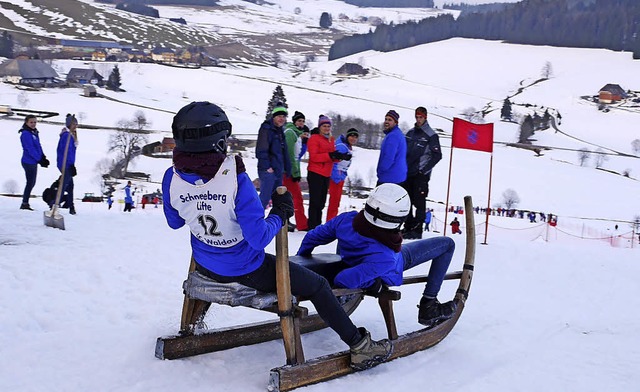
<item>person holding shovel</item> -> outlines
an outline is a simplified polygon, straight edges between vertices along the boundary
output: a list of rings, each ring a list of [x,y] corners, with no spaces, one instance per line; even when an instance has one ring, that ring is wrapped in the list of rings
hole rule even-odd
[[[232,128],[226,114],[219,106],[206,101],[191,103],[181,109],[173,118],[172,129],[176,145],[173,151],[173,165],[165,172],[162,183],[163,209],[168,225],[175,230],[187,225],[191,233],[191,248],[197,271],[210,278],[223,283],[237,282],[264,292],[276,293],[276,258],[264,250],[294,213],[293,198],[289,192],[271,194],[272,208],[265,219],[263,205],[240,157],[227,153],[227,141]],[[355,326],[334,295],[326,279],[309,269],[294,263],[289,263],[291,293],[310,299],[321,317],[351,349],[351,366],[358,370],[369,368],[386,360],[392,353],[392,343],[388,340],[374,341],[366,330]]]
[[[75,165],[76,157],[76,151],[78,143],[77,129],[78,123],[75,115],[67,114],[65,121],[65,126],[61,131],[57,149],[57,166],[63,175],[62,188],[63,195],[66,191],[68,195],[63,207],[69,207],[69,213],[75,216],[76,212],[73,197],[73,193],[74,185],[73,178],[77,173]]]

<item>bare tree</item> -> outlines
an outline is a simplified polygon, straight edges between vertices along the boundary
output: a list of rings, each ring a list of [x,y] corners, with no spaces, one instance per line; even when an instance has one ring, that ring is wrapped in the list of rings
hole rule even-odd
[[[5,193],[11,194],[15,194],[17,193],[19,189],[17,181],[12,179],[8,179],[10,180],[5,181],[3,185],[3,189]]]
[[[145,114],[143,111],[139,110],[134,113],[133,122],[139,132],[151,126],[151,122],[147,119]]]
[[[578,152],[578,155],[580,166],[585,166],[590,157],[591,153],[589,149],[585,148],[581,148]]]
[[[121,166],[121,176],[125,175],[128,169],[129,164],[140,152],[142,147],[147,141],[147,135],[138,129],[138,122],[122,119],[117,122],[117,131],[109,137],[108,148],[108,152],[117,152],[119,157],[120,161],[116,166]]]
[[[546,79],[548,79],[553,75],[553,71],[551,62],[547,61],[543,67],[541,71],[541,76]]]
[[[636,139],[631,142],[632,148],[632,150],[634,154],[640,155],[640,139]]]
[[[502,193],[503,203],[506,209],[510,210],[516,206],[520,203],[520,198],[516,191],[510,188],[508,189],[507,189]]]
[[[605,162],[609,160],[609,157],[603,152],[605,151],[600,148],[598,149],[597,149],[595,153],[596,155],[596,160],[595,167],[597,168],[601,168]]]

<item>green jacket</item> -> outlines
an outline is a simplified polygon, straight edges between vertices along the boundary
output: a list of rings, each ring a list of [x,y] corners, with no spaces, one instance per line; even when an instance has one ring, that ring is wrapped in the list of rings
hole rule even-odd
[[[300,136],[303,132],[303,130],[297,128],[293,123],[290,122],[285,125],[285,129],[284,133],[290,159],[291,165],[291,177],[301,177],[300,166],[300,162],[299,157],[302,150],[302,142]]]

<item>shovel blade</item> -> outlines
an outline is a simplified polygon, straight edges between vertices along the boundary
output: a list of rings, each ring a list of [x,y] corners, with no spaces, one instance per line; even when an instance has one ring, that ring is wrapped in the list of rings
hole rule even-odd
[[[50,227],[65,230],[64,220],[63,216],[55,210],[51,211],[45,211],[43,215],[44,219],[44,225]]]

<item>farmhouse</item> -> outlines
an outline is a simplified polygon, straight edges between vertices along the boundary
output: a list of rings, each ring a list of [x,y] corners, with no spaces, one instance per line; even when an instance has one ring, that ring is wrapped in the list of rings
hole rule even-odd
[[[66,81],[73,86],[77,86],[81,85],[90,84],[101,86],[103,85],[103,78],[97,71],[93,69],[71,68],[67,75]]]
[[[4,81],[9,83],[25,85],[35,87],[39,87],[54,86],[58,84],[58,74],[50,65],[40,60],[17,60],[13,59],[0,64],[0,78]]]
[[[603,87],[599,90],[598,98],[600,103],[608,104],[616,102],[621,100],[627,97],[626,92],[617,84],[608,84]]]
[[[367,75],[369,71],[361,66],[361,65],[354,63],[345,63],[344,65],[340,67],[337,71],[337,75],[340,76]]]

